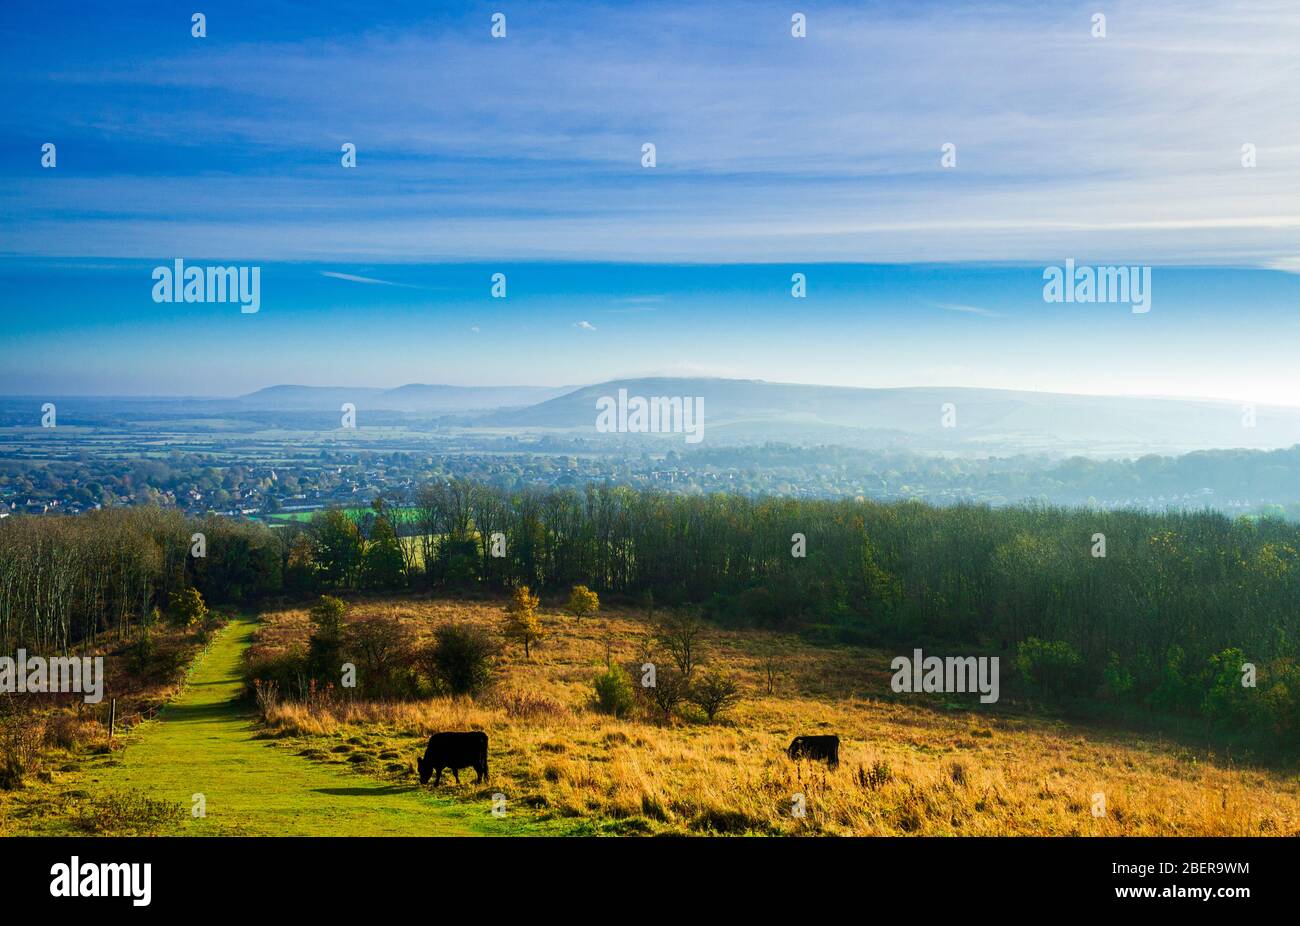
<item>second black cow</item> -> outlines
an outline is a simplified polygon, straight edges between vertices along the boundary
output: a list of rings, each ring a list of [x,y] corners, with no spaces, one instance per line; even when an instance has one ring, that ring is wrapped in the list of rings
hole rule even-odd
[[[445,732],[433,734],[429,740],[424,757],[417,759],[420,784],[426,784],[435,773],[434,784],[439,785],[443,768],[449,768],[459,785],[459,768],[473,768],[477,774],[476,783],[486,781],[488,774],[488,736],[480,731],[468,732]]]
[[[795,737],[787,751],[790,758],[796,760],[802,758],[817,760],[824,760],[831,769],[839,765],[839,739],[837,735],[811,735]]]

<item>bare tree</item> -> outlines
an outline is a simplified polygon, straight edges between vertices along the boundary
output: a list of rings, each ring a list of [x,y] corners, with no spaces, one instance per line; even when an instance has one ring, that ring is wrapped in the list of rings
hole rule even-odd
[[[706,647],[705,642],[705,627],[695,610],[690,609],[667,615],[656,625],[655,639],[670,655],[685,679],[689,680],[694,669],[702,661]]]
[[[498,570],[494,566],[492,552],[492,534],[504,529],[507,517],[504,503],[499,492],[494,488],[487,486],[477,486],[471,498],[473,522],[479,540],[481,560],[480,575],[489,582],[493,582],[497,577]]]
[[[428,584],[432,584],[434,573],[434,565],[439,537],[443,533],[444,525],[436,486],[425,486],[419,489],[411,515]]]
[[[776,678],[781,670],[781,663],[779,651],[774,644],[769,644],[763,652],[761,663],[766,682],[766,693],[770,695],[774,692]]]

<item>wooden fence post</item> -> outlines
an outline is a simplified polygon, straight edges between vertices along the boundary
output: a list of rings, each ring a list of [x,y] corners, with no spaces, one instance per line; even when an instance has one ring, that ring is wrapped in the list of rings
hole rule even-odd
[[[112,697],[110,705],[110,715],[109,734],[110,744],[112,743],[114,735],[116,701],[116,699]]]

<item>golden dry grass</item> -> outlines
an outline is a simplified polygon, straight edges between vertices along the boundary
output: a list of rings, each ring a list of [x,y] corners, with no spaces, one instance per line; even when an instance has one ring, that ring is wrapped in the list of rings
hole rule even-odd
[[[269,711],[268,726],[309,758],[349,763],[361,773],[409,779],[414,758],[434,730],[481,729],[489,733],[492,778],[484,785],[442,783],[463,798],[485,800],[500,790],[514,812],[584,819],[604,831],[898,835],[1300,835],[1300,779],[1295,774],[1239,766],[1181,747],[1111,730],[1078,727],[1012,711],[949,711],[932,702],[890,696],[888,655],[851,649],[812,647],[791,636],[711,630],[708,667],[732,672],[742,680],[746,699],[720,722],[684,719],[667,726],[640,719],[623,720],[596,713],[590,706],[592,677],[603,668],[607,635],[617,662],[628,663],[640,653],[647,627],[637,614],[620,610],[580,621],[563,613],[543,611],[548,636],[529,662],[512,649],[503,661],[494,690],[476,701],[441,698],[402,703],[347,703],[312,710],[287,702]],[[387,612],[424,636],[442,622],[468,622],[497,630],[501,604],[408,599],[356,602],[351,618]],[[841,767],[833,772],[818,764],[790,762],[783,751],[795,734],[834,732],[841,737]],[[272,650],[305,642],[309,626],[305,610],[266,613],[258,647]],[[773,694],[766,694],[761,653],[778,647],[782,669]],[[1093,794],[1105,794],[1105,816],[1093,814]],[[805,816],[791,813],[797,795],[803,795]]]

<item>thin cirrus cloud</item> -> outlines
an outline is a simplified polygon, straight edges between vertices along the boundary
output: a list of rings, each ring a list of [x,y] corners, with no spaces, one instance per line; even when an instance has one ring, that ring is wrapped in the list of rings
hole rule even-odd
[[[989,9],[939,2],[903,7],[824,4],[808,11],[808,38],[790,38],[788,4],[533,5],[511,13],[508,39],[487,38],[488,6],[449,11],[408,3],[367,22],[343,3],[278,21],[291,5],[237,3],[209,20],[210,39],[151,40],[131,19],[98,23],[114,41],[88,42],[70,56],[59,15],[12,13],[28,38],[0,67],[11,93],[2,114],[6,135],[38,145],[48,137],[62,140],[57,176],[32,170],[36,158],[6,154],[0,250],[14,255],[136,257],[182,252],[257,259],[391,261],[514,259],[716,262],[835,261],[1055,261],[1063,258],[1292,268],[1300,219],[1300,145],[1289,117],[1300,102],[1293,61],[1300,9],[1290,3],[1109,3],[1107,37],[1091,37],[1091,11],[1017,1]],[[358,167],[340,167],[339,146],[357,144]],[[640,167],[640,145],[657,145],[658,167]],[[940,168],[939,147],[957,145],[957,167]],[[1257,167],[1240,166],[1245,143],[1257,147]],[[97,12],[78,11],[82,29],[95,33]]]
[[[999,318],[1004,317],[1002,313],[982,307],[952,303],[932,303],[933,306],[948,311],[991,318]]]
[[[420,288],[412,284],[407,284],[364,276],[332,271],[321,271],[319,275],[329,278],[362,284],[390,286],[413,288]]]

